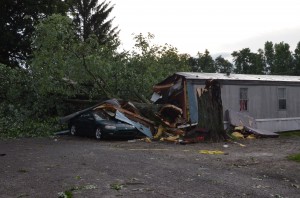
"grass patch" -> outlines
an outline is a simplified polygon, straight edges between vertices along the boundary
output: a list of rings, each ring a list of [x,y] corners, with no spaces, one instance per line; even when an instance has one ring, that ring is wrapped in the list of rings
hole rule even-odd
[[[77,186],[73,187],[70,189],[63,192],[59,192],[59,194],[58,192],[59,198],[73,198],[73,192],[76,191],[85,190],[89,190],[96,189],[96,186],[94,185],[86,185],[84,186]]]
[[[70,191],[66,191],[62,193],[59,193],[59,198],[73,198],[73,193]]]
[[[123,187],[123,185],[118,183],[114,183],[110,185],[110,188],[118,191],[122,189]]]
[[[300,153],[296,154],[293,154],[288,156],[288,159],[296,162],[300,162]]]
[[[296,137],[296,136],[300,137],[300,131],[290,131],[288,132],[282,132],[278,134],[282,137]]]

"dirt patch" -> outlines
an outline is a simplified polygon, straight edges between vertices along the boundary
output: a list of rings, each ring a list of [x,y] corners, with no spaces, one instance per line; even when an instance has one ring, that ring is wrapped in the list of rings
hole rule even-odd
[[[243,147],[229,142],[228,147],[224,148],[224,143],[202,143],[187,145],[179,145],[157,142],[150,143],[140,142],[114,141],[97,141],[92,139],[64,136],[51,138],[35,138],[0,141],[0,195],[4,197],[59,197],[62,193],[69,192],[75,197],[207,197],[299,197],[300,191],[300,164],[287,159],[288,155],[300,152],[300,137],[291,137],[250,140],[239,142],[247,146]],[[223,151],[225,154],[200,154],[200,150],[211,150]]]

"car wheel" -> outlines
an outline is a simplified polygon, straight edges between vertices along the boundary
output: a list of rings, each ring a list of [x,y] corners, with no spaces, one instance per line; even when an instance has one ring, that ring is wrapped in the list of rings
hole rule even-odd
[[[70,132],[72,136],[75,136],[77,134],[76,127],[75,125],[72,125],[70,129]]]
[[[95,138],[98,140],[102,139],[102,133],[100,128],[97,128],[95,132]]]

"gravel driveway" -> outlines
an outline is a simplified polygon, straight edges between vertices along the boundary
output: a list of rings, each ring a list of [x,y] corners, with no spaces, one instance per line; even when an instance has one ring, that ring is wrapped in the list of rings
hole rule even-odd
[[[142,142],[112,141],[98,141],[86,138],[63,136],[51,138],[34,138],[10,140],[0,140],[0,197],[7,198],[33,197],[38,198],[56,198],[63,194],[72,194],[74,198],[113,197],[193,197],[287,197],[293,198],[300,197],[300,164],[286,159],[287,155],[300,152],[300,137],[286,137],[240,141],[245,147],[232,143],[228,143],[228,148],[223,147],[225,143],[202,143],[186,145],[177,145],[169,143],[157,142],[148,143]],[[225,152],[224,154],[200,154],[199,150],[219,150]]]

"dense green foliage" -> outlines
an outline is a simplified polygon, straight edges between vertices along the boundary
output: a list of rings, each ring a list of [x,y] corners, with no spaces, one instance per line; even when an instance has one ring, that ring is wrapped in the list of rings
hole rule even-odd
[[[0,21],[0,121],[0,137],[24,137],[48,135],[59,128],[56,121],[58,117],[71,113],[78,108],[82,108],[86,105],[77,106],[71,103],[72,100],[101,101],[111,97],[140,101],[150,97],[152,86],[174,73],[180,71],[209,72],[256,74],[300,75],[300,41],[294,51],[290,51],[290,46],[285,42],[278,43],[266,42],[263,48],[253,53],[248,47],[232,53],[232,62],[219,55],[215,60],[207,49],[193,58],[188,54],[180,54],[176,48],[170,45],[156,45],[152,43],[154,35],[150,34],[146,35],[138,34],[134,36],[135,46],[131,51],[122,51],[118,48],[120,44],[117,27],[112,27],[112,19],[108,18],[113,8],[109,3],[92,0],[85,1],[79,0],[27,1],[15,1],[1,0]]]
[[[217,70],[217,72],[222,73],[227,73],[227,72],[231,73],[233,68],[232,69],[233,65],[231,62],[225,59],[221,56],[218,56],[215,60],[215,67]]]
[[[260,49],[258,53],[252,53],[249,48],[244,48],[238,52],[234,51],[232,54],[234,63],[235,63],[235,67],[234,71],[235,73],[246,74],[264,74],[265,69],[265,65],[263,61],[264,61],[262,52]]]
[[[151,92],[152,86],[165,78],[170,75],[178,71],[189,71],[188,60],[189,56],[186,54],[178,54],[177,49],[169,45],[160,46],[152,45],[151,40],[155,36],[149,33],[146,37],[141,34],[135,36],[134,38],[136,42],[135,49],[131,52],[127,52],[126,56],[125,63],[121,68],[117,68],[119,77],[118,85],[118,91],[125,91],[128,93],[125,95],[122,94],[119,96],[124,97],[132,95],[132,91],[137,92],[142,95],[148,97]]]
[[[27,137],[48,135],[60,126],[57,125],[57,120],[55,120],[54,115],[57,115],[57,112],[50,112],[54,108],[52,107],[60,104],[54,97],[42,98],[37,95],[34,91],[34,85],[31,76],[26,69],[13,69],[2,64],[0,64],[0,77],[1,81],[0,88],[0,110],[1,114],[0,119],[0,138],[7,137]]]
[[[297,46],[294,52],[294,75],[298,75],[296,76],[300,75],[300,41],[297,45]]]
[[[239,51],[235,51],[232,53],[235,70],[234,68],[234,73],[253,74],[262,74],[285,75],[299,75],[299,47],[300,41],[298,44],[294,54],[290,50],[289,44],[282,42],[274,45],[271,41],[267,41],[264,46],[264,50],[259,49],[257,53],[251,52],[249,48],[245,48]]]
[[[105,95],[105,97],[110,97],[106,90],[107,80],[103,74],[111,71],[112,63],[113,54],[108,47],[99,45],[96,38],[92,35],[84,41],[77,38],[75,28],[74,28],[70,19],[59,15],[53,15],[42,22],[38,25],[33,42],[35,48],[30,68],[36,83],[37,92],[42,95],[55,94],[74,97],[77,95],[84,95],[87,97],[92,98],[96,95]]]

